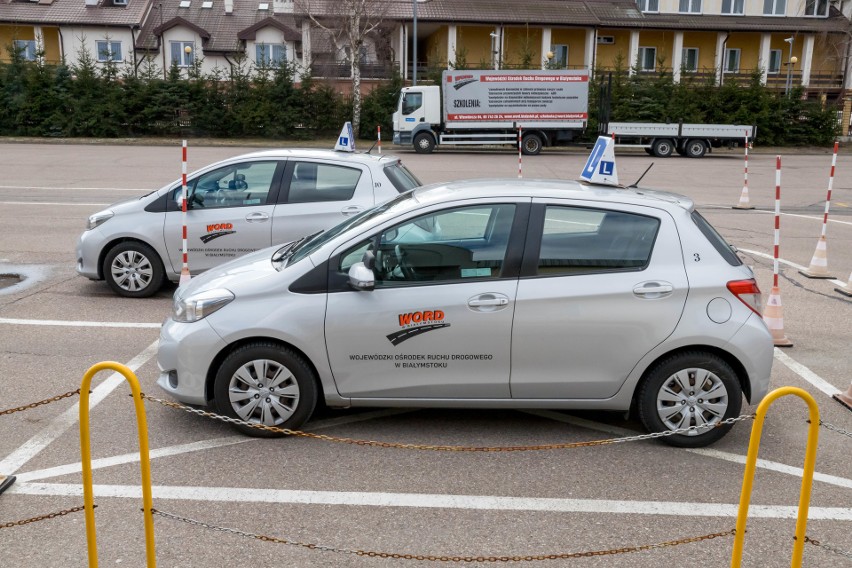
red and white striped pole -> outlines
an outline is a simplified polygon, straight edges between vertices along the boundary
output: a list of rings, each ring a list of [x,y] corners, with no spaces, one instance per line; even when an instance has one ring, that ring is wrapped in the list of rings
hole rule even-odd
[[[191,277],[188,265],[187,232],[187,204],[188,200],[187,179],[187,141],[183,139],[182,148],[182,268],[179,283],[180,287],[186,284],[190,281]]]
[[[783,313],[779,285],[780,224],[781,166],[781,158],[779,154],[776,158],[776,187],[775,210],[774,245],[773,268],[773,284],[767,304],[764,310],[763,318],[772,335],[774,345],[780,347],[788,347],[794,344],[785,336],[783,321]]]
[[[826,236],[828,216],[830,207],[830,202],[839,144],[835,141],[829,179],[821,235],[818,241],[815,251],[808,269],[799,272],[808,278],[815,278],[828,279],[834,277],[828,272],[827,253],[827,245]]]
[[[377,139],[378,153],[380,156],[382,152],[381,139],[381,127],[379,124],[377,127]]]
[[[520,125],[518,128],[518,179],[522,178],[522,128]]]
[[[744,141],[745,139],[744,178],[744,183],[738,205],[734,206],[735,209],[755,209],[750,204],[748,189],[748,161],[749,139],[749,134],[746,129]]]

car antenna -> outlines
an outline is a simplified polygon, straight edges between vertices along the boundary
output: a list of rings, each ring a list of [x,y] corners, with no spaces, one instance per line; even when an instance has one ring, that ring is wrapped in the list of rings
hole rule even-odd
[[[639,183],[653,166],[655,162],[652,162],[639,178],[632,184],[626,187],[631,188],[637,188]]]
[[[370,154],[372,150],[376,145],[378,141],[377,139],[376,141],[374,141],[370,148],[367,150],[366,154]]]

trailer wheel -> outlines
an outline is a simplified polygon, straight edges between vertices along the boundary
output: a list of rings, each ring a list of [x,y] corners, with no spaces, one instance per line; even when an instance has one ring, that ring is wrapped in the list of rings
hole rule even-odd
[[[686,156],[692,158],[701,158],[706,154],[707,150],[707,144],[702,140],[696,139],[692,139],[687,141],[685,148],[686,152]]]
[[[653,146],[652,146],[654,155],[661,158],[666,158],[671,156],[674,149],[674,145],[672,141],[668,139],[658,139],[654,141]]]
[[[426,154],[433,152],[435,145],[435,141],[431,134],[424,132],[422,132],[415,137],[413,142],[414,148],[417,153]]]
[[[540,137],[535,134],[525,134],[522,139],[522,153],[525,155],[539,155],[543,145]]]

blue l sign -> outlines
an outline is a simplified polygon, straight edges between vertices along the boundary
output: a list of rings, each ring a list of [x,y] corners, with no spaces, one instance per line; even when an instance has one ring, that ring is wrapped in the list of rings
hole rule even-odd
[[[603,137],[599,137],[589,156],[581,174],[581,178],[590,181],[596,170],[607,147],[607,139]],[[611,170],[612,162],[608,162]]]
[[[614,169],[614,162],[606,161],[601,161],[600,166],[599,173],[603,175],[613,175]]]

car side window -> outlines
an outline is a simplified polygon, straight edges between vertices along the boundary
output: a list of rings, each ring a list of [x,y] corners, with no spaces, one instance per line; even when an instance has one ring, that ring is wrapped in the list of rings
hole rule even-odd
[[[423,97],[422,93],[414,93],[408,92],[403,97],[402,106],[401,110],[403,115],[408,115],[421,108],[423,101]]]
[[[335,201],[347,201],[352,198],[362,174],[360,169],[350,167],[310,162],[297,162],[293,166],[289,188],[288,203],[301,203]]]
[[[648,265],[660,223],[656,218],[623,212],[556,206],[547,206],[545,213],[537,271],[541,276],[564,275],[610,271],[641,270]]]
[[[269,194],[272,187],[278,162],[274,161],[260,161],[234,164],[210,171],[190,181],[188,185],[189,203],[191,208],[200,209],[263,205],[268,203]],[[183,189],[179,186],[175,191],[174,200],[179,200]]]
[[[376,287],[391,287],[416,283],[445,283],[479,279],[500,278],[506,254],[510,232],[516,206],[507,204],[461,207],[421,216],[386,230],[368,243],[361,242],[341,255],[341,272],[369,250],[373,254]]]

